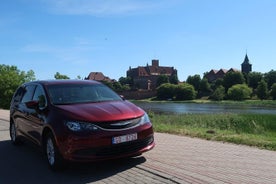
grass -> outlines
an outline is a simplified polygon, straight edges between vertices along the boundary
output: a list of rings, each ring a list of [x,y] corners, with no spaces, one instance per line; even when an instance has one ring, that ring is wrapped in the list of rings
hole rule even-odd
[[[149,115],[153,124],[155,131],[189,136],[203,138],[208,140],[212,140],[235,143],[236,144],[241,144],[258,147],[264,149],[272,150],[276,151],[276,115],[266,114],[168,114],[156,114],[149,111]]]
[[[276,100],[252,100],[234,101],[230,100],[216,101],[205,99],[200,99],[181,101],[174,101],[160,100],[156,100],[153,98],[148,98],[150,99],[136,100],[130,100],[133,102],[139,101],[152,102],[163,102],[180,103],[193,103],[204,104],[202,103],[211,104],[226,104],[233,105],[231,104],[237,105],[235,104],[242,105],[257,106],[266,107],[270,107],[275,108],[276,106]]]

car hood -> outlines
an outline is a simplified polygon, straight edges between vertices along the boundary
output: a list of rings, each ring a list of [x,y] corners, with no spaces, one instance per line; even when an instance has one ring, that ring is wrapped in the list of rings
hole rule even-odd
[[[63,112],[64,115],[71,119],[73,119],[83,121],[98,122],[115,121],[119,120],[130,119],[140,117],[145,113],[142,109],[131,103],[127,101],[109,101],[105,102],[92,103],[82,104],[60,105],[56,106],[56,107]]]

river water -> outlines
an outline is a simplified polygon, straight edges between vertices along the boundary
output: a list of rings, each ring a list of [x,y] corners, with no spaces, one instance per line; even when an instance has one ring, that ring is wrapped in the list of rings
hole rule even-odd
[[[151,111],[157,113],[176,113],[180,114],[191,113],[195,114],[196,113],[244,113],[265,114],[276,114],[276,107],[269,107],[265,106],[265,107],[251,105],[243,104],[244,105],[238,104],[207,104],[189,103],[185,103],[163,102],[149,102],[135,101],[134,103],[146,111]]]

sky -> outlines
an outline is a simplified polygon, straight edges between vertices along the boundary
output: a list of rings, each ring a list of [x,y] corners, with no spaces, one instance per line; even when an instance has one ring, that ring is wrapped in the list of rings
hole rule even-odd
[[[159,59],[159,65],[173,67],[178,70],[178,77],[180,81],[185,81],[188,76],[198,74],[202,77],[204,73],[214,69],[226,69],[235,68],[240,69],[246,53],[254,71],[265,73],[276,69],[276,0],[270,0],[11,0],[1,0],[0,9],[0,64],[17,66],[19,70],[24,71],[34,70],[37,80],[53,79],[56,72],[66,75],[73,79],[78,77],[85,78],[92,72],[102,72],[109,77],[117,80],[121,77],[126,77],[126,70],[140,66],[151,65],[152,59]]]

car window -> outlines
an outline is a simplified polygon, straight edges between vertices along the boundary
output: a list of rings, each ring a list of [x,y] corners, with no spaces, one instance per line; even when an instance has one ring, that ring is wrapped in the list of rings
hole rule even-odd
[[[43,88],[39,85],[38,85],[35,90],[35,92],[32,100],[40,102],[39,103],[39,107],[41,108],[46,107],[47,103],[46,104],[46,99],[45,94]]]
[[[48,89],[49,95],[51,100],[53,104],[66,104],[83,103],[107,101],[122,100],[118,95],[109,88],[101,84],[97,85],[87,85],[74,84],[70,85],[57,85],[49,86]]]
[[[13,102],[11,102],[15,104],[14,105],[18,104],[20,102],[23,95],[25,91],[23,87],[19,87],[21,88],[18,88],[14,95]]]
[[[24,90],[25,92],[21,101],[23,103],[30,101],[31,101],[34,93],[35,87],[35,85],[29,85],[27,86],[26,86]]]

